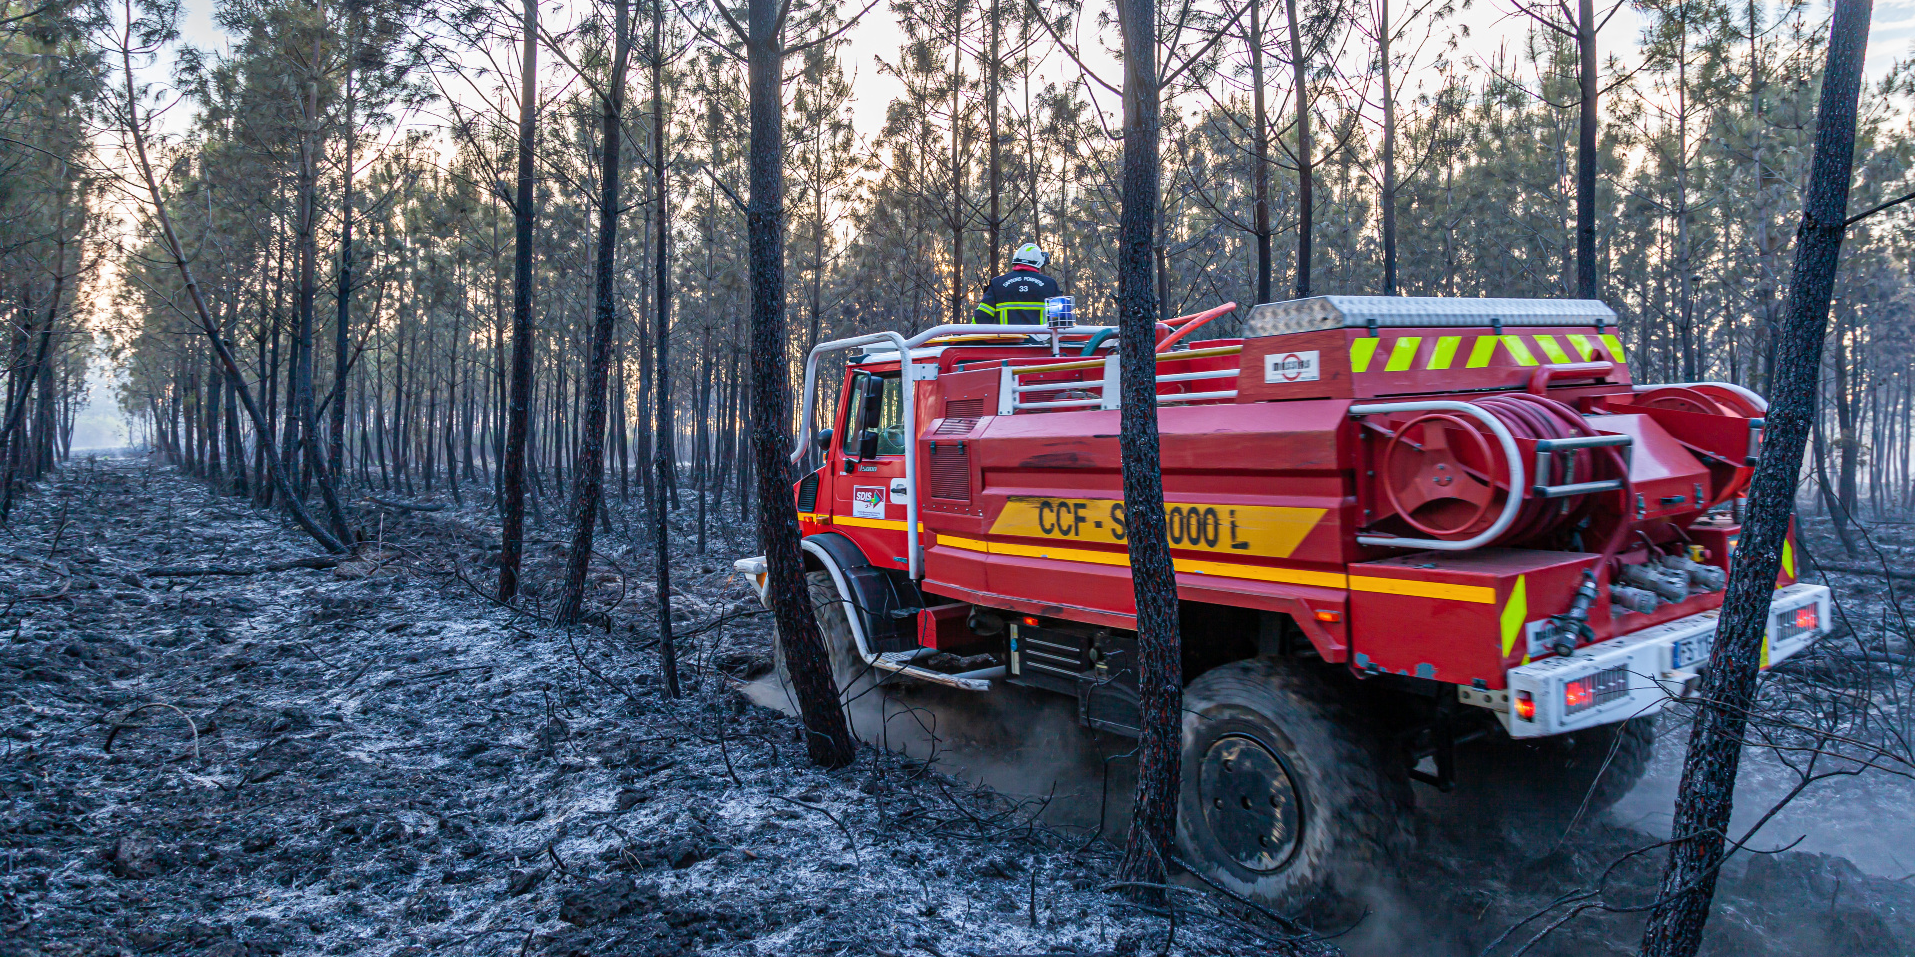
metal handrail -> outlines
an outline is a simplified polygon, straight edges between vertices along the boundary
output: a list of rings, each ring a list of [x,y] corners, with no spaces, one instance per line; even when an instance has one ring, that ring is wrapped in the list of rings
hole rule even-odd
[[[907,496],[906,506],[907,568],[911,580],[921,579],[918,524],[918,494],[916,481],[915,418],[915,384],[917,380],[909,354],[909,345],[903,336],[893,330],[866,334],[822,343],[812,349],[806,360],[798,441],[789,459],[795,465],[809,448],[815,403],[817,363],[821,355],[874,342],[887,341],[896,345],[900,358],[900,374],[905,390],[903,397],[903,434],[908,437],[904,455]]]
[[[1626,457],[1624,477],[1619,478],[1553,485],[1540,484],[1546,481],[1550,471],[1549,464],[1555,452],[1562,451],[1571,452],[1593,448],[1622,447],[1626,456],[1632,455],[1633,437],[1623,434],[1613,434],[1537,440],[1535,447],[1536,452],[1535,479],[1539,483],[1531,488],[1531,494],[1546,499],[1569,497],[1608,491],[1621,491],[1628,486]],[[1573,474],[1566,474],[1565,478],[1574,478]]]
[[[1359,535],[1355,538],[1359,544],[1406,548],[1417,547],[1442,551],[1464,551],[1484,546],[1496,539],[1512,524],[1521,508],[1526,482],[1523,464],[1513,436],[1500,420],[1479,406],[1463,402],[1443,400],[1352,405],[1348,413],[1354,416],[1400,412],[1442,411],[1458,412],[1472,416],[1487,427],[1502,446],[1510,473],[1510,492],[1500,515],[1488,529],[1466,540],[1458,541]]]

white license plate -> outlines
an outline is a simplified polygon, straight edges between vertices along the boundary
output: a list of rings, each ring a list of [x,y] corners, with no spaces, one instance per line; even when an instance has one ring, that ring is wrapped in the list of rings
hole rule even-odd
[[[1679,669],[1693,666],[1706,661],[1711,653],[1715,632],[1713,630],[1676,642],[1672,649],[1672,667]]]

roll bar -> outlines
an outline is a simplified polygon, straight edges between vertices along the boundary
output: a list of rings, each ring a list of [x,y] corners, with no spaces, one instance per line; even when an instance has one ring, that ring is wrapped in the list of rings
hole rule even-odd
[[[907,488],[906,519],[908,574],[914,581],[922,578],[919,538],[918,504],[919,500],[916,472],[915,382],[937,377],[936,364],[926,366],[911,362],[910,349],[942,336],[968,334],[1043,336],[1049,338],[1054,350],[1061,333],[1098,333],[1107,327],[1079,326],[1055,329],[1042,325],[1006,325],[946,324],[926,330],[908,338],[895,331],[874,332],[820,343],[811,350],[806,360],[802,390],[798,437],[789,458],[793,464],[798,463],[810,446],[816,398],[816,375],[819,357],[827,354],[869,344],[888,343],[897,350],[905,391],[903,398],[903,429],[906,437],[905,480]]]
[[[1527,489],[1523,464],[1513,436],[1502,422],[1488,411],[1470,403],[1444,400],[1362,404],[1350,406],[1349,415],[1356,416],[1401,412],[1446,411],[1470,415],[1486,426],[1502,446],[1510,473],[1510,487],[1502,512],[1488,529],[1468,539],[1459,541],[1363,535],[1355,537],[1358,544],[1405,548],[1421,548],[1443,551],[1465,551],[1486,545],[1498,537],[1512,524],[1521,508]]]
[[[1766,413],[1769,403],[1763,396],[1745,387],[1733,383],[1714,381],[1701,381],[1697,382],[1642,384],[1633,385],[1633,392],[1643,392],[1658,388],[1694,388],[1700,386],[1716,387],[1736,394],[1748,402],[1761,413]]]

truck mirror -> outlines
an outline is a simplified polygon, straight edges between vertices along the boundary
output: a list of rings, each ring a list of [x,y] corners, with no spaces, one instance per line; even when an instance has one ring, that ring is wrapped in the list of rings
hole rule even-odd
[[[834,430],[829,427],[818,432],[814,437],[814,446],[822,453],[828,453],[834,434]]]
[[[873,430],[878,427],[882,419],[883,390],[881,380],[873,378],[866,381],[867,391],[864,395],[858,425],[861,430]]]
[[[858,457],[862,459],[874,458],[878,455],[879,433],[876,429],[866,428],[861,433]]]

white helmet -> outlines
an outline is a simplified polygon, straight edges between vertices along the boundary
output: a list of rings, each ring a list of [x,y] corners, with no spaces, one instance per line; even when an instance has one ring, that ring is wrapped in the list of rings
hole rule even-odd
[[[1049,256],[1034,243],[1025,243],[1016,250],[1011,259],[1012,266],[1026,266],[1039,270],[1046,268],[1050,260]]]

